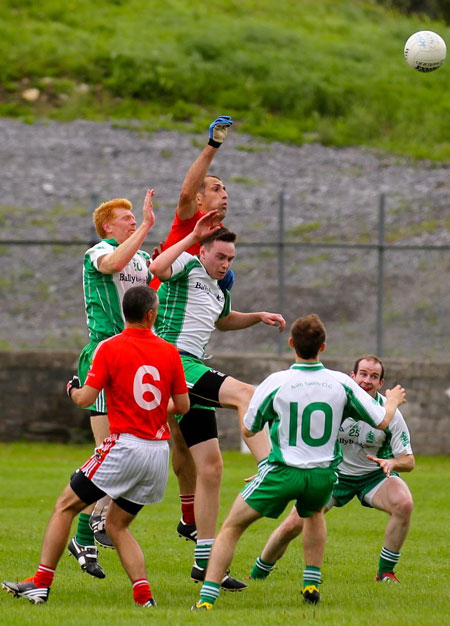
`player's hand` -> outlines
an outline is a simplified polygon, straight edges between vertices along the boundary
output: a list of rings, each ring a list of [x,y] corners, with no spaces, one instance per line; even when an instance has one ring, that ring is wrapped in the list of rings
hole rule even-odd
[[[404,388],[399,385],[397,385],[392,389],[390,389],[386,390],[386,397],[390,399],[394,399],[397,403],[397,407],[406,402],[406,393]]]
[[[78,375],[74,375],[71,380],[68,381],[66,387],[66,392],[69,398],[71,398],[71,390],[80,388],[80,381]]]
[[[231,117],[223,115],[218,117],[215,121],[210,124],[209,129],[209,139],[208,144],[218,149],[225,139],[227,135],[228,129],[233,123]]]
[[[285,328],[286,323],[282,315],[273,313],[261,312],[261,321],[266,324],[279,327],[279,332],[283,332]]]
[[[152,200],[154,195],[154,189],[148,189],[145,198],[143,208],[143,220],[147,225],[149,230],[154,225],[155,219]]]
[[[268,457],[266,457],[258,461],[257,465],[258,469],[258,473],[244,479],[245,484],[246,483],[250,482],[255,478],[256,478],[258,474],[261,470],[263,468],[268,464]]]
[[[159,249],[158,247],[154,247],[153,252],[151,256],[152,260],[154,260],[162,253],[163,249],[163,242],[159,242]]]
[[[201,241],[215,232],[221,228],[220,224],[214,225],[214,221],[218,218],[218,210],[212,210],[207,213],[201,218],[199,219],[194,228],[193,233],[194,236],[197,241]]]
[[[393,468],[393,460],[391,459],[386,459],[378,458],[368,454],[369,455],[366,455],[368,459],[378,464],[382,470],[383,470],[387,477],[389,477]]]

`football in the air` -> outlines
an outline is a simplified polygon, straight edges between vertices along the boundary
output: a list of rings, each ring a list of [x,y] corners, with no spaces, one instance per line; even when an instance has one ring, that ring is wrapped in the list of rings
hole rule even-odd
[[[444,62],[446,55],[446,44],[440,35],[431,31],[419,31],[409,37],[404,47],[404,55],[407,62],[412,68],[422,72],[430,72],[439,68]]]

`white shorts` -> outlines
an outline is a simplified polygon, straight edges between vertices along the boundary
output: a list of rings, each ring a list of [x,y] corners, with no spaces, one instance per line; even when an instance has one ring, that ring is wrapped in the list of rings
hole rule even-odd
[[[100,413],[103,414],[107,414],[107,409],[105,392],[103,388],[99,394],[95,402],[95,410]]]
[[[168,477],[169,455],[169,445],[167,440],[147,440],[128,434],[114,434],[106,438],[101,445],[97,447],[94,454],[80,469],[84,474],[95,485],[113,499],[121,497],[131,502],[142,505],[160,502],[163,497]]]

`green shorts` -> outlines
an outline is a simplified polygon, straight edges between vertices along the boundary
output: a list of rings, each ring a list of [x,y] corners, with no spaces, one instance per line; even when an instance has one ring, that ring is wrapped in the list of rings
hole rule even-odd
[[[301,517],[309,517],[315,512],[319,511],[326,505],[330,498],[334,486],[337,481],[337,475],[335,471],[329,468],[301,469],[281,464],[266,463],[259,469],[256,477],[242,489],[241,494],[246,503],[265,517],[278,518],[291,500],[295,500],[296,509]]]
[[[196,357],[185,354],[180,354],[181,359],[183,366],[185,374],[186,382],[189,390],[191,389],[200,378],[206,373],[212,369],[205,365],[203,361]]]
[[[332,494],[334,501],[334,506],[341,507],[345,505],[356,496],[357,496],[363,506],[372,508],[370,504],[365,500],[365,496],[375,488],[387,479],[386,475],[383,470],[380,468],[367,474],[360,476],[354,476],[338,474],[339,478],[338,482],[334,488]],[[391,472],[391,476],[400,476],[395,472]]]
[[[219,400],[219,391],[221,386],[228,375],[213,369],[207,365],[200,359],[191,355],[180,353],[188,389],[191,408],[188,415],[195,409],[210,410],[215,417],[215,409],[221,406]],[[182,421],[183,415],[176,415],[178,421]]]
[[[80,384],[83,385],[86,379],[90,366],[91,366],[93,354],[99,343],[99,342],[90,341],[83,349],[80,354],[78,362],[78,375],[80,380]],[[105,414],[107,413],[106,400],[104,390],[102,390],[97,398],[96,403],[86,408],[97,413]]]

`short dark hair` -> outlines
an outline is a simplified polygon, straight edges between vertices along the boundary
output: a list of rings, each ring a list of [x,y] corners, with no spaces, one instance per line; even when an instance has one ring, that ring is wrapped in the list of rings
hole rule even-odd
[[[384,365],[381,359],[375,355],[371,354],[366,355],[362,356],[361,357],[357,359],[353,367],[353,373],[356,375],[358,371],[360,363],[363,360],[368,360],[380,364],[381,368],[380,380],[384,380],[384,378],[385,370]]]
[[[201,241],[200,244],[202,246],[209,246],[215,241],[222,241],[234,243],[237,239],[237,235],[226,228],[222,226],[221,228]]]
[[[320,348],[325,341],[326,337],[326,330],[320,318],[315,314],[310,314],[306,316],[298,318],[292,325],[290,330],[294,348],[298,356],[304,359],[310,359],[314,358],[318,355]]]
[[[198,192],[202,194],[204,194],[206,186],[206,179],[209,178],[214,178],[221,182],[223,182],[221,178],[213,174],[207,173],[202,183],[201,184]]]
[[[137,286],[129,289],[124,296],[122,305],[124,316],[127,322],[133,323],[142,322],[146,314],[150,310],[156,310],[158,306],[158,297],[155,290],[146,286]]]

